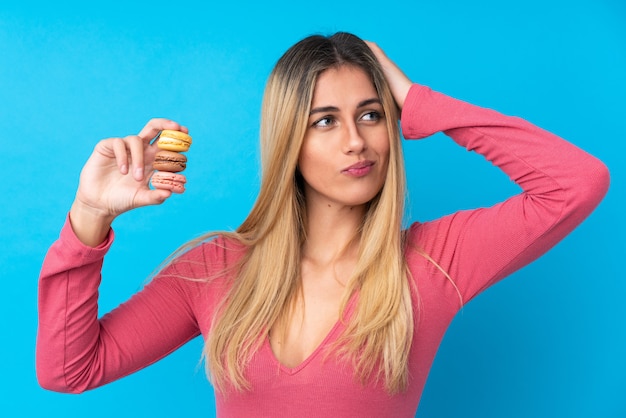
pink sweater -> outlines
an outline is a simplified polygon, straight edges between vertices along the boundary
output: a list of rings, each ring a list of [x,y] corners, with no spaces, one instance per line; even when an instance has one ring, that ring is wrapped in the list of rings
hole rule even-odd
[[[350,367],[324,355],[324,348],[334,341],[344,327],[337,323],[318,349],[299,366],[292,368],[281,365],[274,356],[267,340],[253,358],[246,372],[253,390],[242,393],[215,393],[218,417],[325,417],[414,417],[429,370],[445,331],[460,307],[459,293],[437,268],[414,250],[414,245],[426,251],[453,279],[465,303],[494,283],[540,256],[576,227],[598,204],[608,188],[609,176],[605,166],[595,158],[563,140],[522,120],[459,101],[415,84],[408,95],[402,115],[402,128],[404,137],[418,139],[442,131],[460,145],[480,154],[500,168],[522,188],[522,192],[492,207],[459,212],[431,222],[413,224],[409,229],[408,263],[419,292],[420,304],[410,356],[410,385],[405,393],[388,395],[381,384],[360,385],[355,378]],[[107,383],[136,371],[162,358],[198,335],[207,336],[216,306],[229,286],[229,277],[222,277],[208,283],[172,277],[178,275],[203,279],[241,257],[241,249],[220,240],[202,244],[185,254],[128,301],[101,318],[97,317],[98,289],[103,259],[113,240],[113,232],[98,248],[89,248],[79,243],[67,221],[59,238],[51,247],[42,267],[39,294],[39,327],[37,345],[37,371],[40,384],[50,390],[78,393]]]

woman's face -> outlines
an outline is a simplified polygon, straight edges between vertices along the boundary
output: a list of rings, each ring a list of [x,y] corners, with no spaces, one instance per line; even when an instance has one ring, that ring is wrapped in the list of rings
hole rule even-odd
[[[375,197],[382,187],[386,177],[389,155],[389,140],[383,108],[374,86],[365,72],[357,67],[344,65],[326,70],[319,75],[314,91],[307,129],[299,156],[298,167],[305,181],[305,193],[307,205],[322,203],[331,206],[355,206],[365,204]]]

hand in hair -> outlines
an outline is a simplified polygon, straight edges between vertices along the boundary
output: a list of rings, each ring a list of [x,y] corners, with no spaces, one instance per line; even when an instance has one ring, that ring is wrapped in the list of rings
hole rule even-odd
[[[369,41],[365,41],[376,57],[381,65],[386,78],[389,84],[395,100],[399,108],[402,109],[406,97],[410,88],[413,83],[402,71],[395,63],[391,61],[380,47],[376,44]]]
[[[160,204],[172,194],[168,190],[151,190],[148,185],[152,162],[157,151],[156,145],[149,142],[163,129],[179,130],[187,132],[186,128],[175,122],[165,119],[151,119],[138,135],[132,135],[121,138],[108,138],[99,142],[81,172],[78,189],[70,213],[70,221],[76,235],[85,245],[96,246],[104,240],[115,217],[122,213],[141,206]]]

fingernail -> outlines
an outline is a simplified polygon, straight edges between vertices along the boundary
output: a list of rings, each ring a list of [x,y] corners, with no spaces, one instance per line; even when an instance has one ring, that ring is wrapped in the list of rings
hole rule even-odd
[[[137,167],[139,168],[136,168],[134,172],[135,172],[135,178],[139,180],[143,179],[143,168],[141,167]]]
[[[127,174],[128,170],[128,169],[127,165],[122,165],[120,168],[120,172],[123,174]]]

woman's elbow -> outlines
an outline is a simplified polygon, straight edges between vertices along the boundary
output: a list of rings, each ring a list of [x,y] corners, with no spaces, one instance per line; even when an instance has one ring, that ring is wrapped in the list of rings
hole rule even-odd
[[[584,166],[580,166],[576,180],[573,184],[572,189],[567,200],[568,211],[573,218],[580,222],[593,212],[603,199],[607,193],[610,183],[610,174],[607,166],[601,161],[592,156]]]
[[[46,390],[55,392],[64,393],[81,393],[82,391],[75,389],[65,384],[64,379],[60,378],[57,378],[41,372],[37,369],[37,380],[40,387]]]
[[[78,394],[83,392],[87,389],[77,386],[69,385],[66,374],[62,370],[58,370],[56,367],[52,366],[53,362],[45,359],[37,358],[35,368],[37,381],[41,388],[54,392],[74,394]]]
[[[583,199],[583,204],[586,204],[591,212],[600,203],[607,193],[610,185],[610,173],[608,167],[600,160],[594,157],[588,168],[585,171],[581,195]]]

